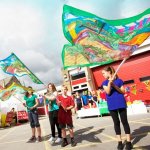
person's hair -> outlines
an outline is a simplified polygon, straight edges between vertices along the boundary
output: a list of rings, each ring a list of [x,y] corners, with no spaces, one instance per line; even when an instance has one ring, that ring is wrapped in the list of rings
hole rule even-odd
[[[55,85],[53,83],[49,83],[47,86],[47,92],[45,93],[50,93],[53,92],[52,93],[56,91],[57,91]],[[50,84],[52,87],[52,91],[50,91],[49,88]]]
[[[26,98],[27,97],[29,96],[29,92],[27,91],[25,94]],[[31,86],[27,86],[29,87],[27,88],[32,90],[32,86],[31,88]],[[32,96],[33,94],[33,90],[32,92]]]
[[[93,90],[92,92],[92,96],[95,95],[97,96],[97,91]]]
[[[77,90],[75,93],[75,96],[79,95],[80,97],[80,94]]]
[[[111,66],[106,66],[106,67],[102,69],[105,71],[110,72],[111,76],[112,75],[115,73],[115,69]],[[118,78],[118,75],[116,73],[116,78]]]
[[[88,95],[92,95],[92,92],[90,91],[87,92]]]
[[[104,90],[102,85],[99,87],[97,88],[100,90]]]

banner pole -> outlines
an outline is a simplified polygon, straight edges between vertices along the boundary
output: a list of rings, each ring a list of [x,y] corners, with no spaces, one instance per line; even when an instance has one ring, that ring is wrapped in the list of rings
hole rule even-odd
[[[125,62],[127,59],[128,58],[124,58],[123,60],[118,67],[115,72],[112,78],[113,80],[121,67]]]

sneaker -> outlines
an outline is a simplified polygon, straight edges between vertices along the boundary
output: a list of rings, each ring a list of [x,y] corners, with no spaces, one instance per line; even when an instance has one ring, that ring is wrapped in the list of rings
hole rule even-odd
[[[122,143],[122,141],[118,142],[117,150],[118,149],[119,150],[123,150],[123,146],[124,147]]]
[[[54,142],[56,139],[53,137],[52,137],[47,141],[52,142]]]
[[[32,142],[36,142],[36,138],[37,137],[33,136],[28,140],[28,143]]]
[[[71,139],[71,145],[72,147],[76,146],[77,143],[73,140],[75,139]]]
[[[133,149],[133,146],[131,142],[126,142],[126,147],[125,148],[126,150],[130,150]]]
[[[42,140],[41,136],[38,136],[37,140],[35,141],[37,142],[41,142]]]
[[[64,138],[61,144],[61,147],[64,147],[68,145],[68,144],[67,140],[64,140]]]
[[[55,142],[56,143],[60,143],[62,140],[63,139],[58,137]]]

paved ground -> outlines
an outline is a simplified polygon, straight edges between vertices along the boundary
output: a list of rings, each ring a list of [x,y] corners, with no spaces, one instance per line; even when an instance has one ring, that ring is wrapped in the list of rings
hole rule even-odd
[[[41,129],[42,127],[43,142],[39,143],[26,143],[26,142],[31,135],[31,133],[30,128],[28,123],[18,126],[4,129],[0,128],[0,150],[61,150],[59,149],[66,150],[78,149],[83,150],[92,150],[90,149],[99,150],[97,149],[106,150],[116,150],[117,141],[116,140],[113,128],[112,120],[111,120],[110,116],[96,117],[88,118],[76,119],[76,116],[74,116],[74,122],[75,138],[77,142],[78,143],[76,147],[71,147],[70,144],[64,148],[62,149],[60,145],[56,145],[56,144],[51,145],[47,140],[49,139],[50,130],[49,121],[47,117],[40,117]],[[143,150],[150,150],[150,117],[150,113],[146,113],[148,114],[132,115],[128,116],[132,132],[132,136],[133,138],[132,142],[134,145],[134,149]],[[124,134],[123,129],[122,128],[123,138],[125,141]],[[70,140],[68,136],[68,140],[70,143]]]

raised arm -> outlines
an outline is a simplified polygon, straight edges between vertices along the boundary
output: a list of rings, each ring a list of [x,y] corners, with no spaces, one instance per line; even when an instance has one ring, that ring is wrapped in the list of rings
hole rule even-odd
[[[119,93],[124,94],[125,92],[125,90],[123,86],[120,87],[120,88],[114,84],[112,84],[112,88],[113,86]]]
[[[75,107],[75,105],[74,101],[72,97],[70,97],[71,99],[71,105],[66,108],[66,110],[70,110]]]
[[[45,98],[51,101],[57,100],[56,99],[56,98],[58,94],[56,91],[52,94],[54,95],[48,96],[50,95],[44,95]]]

